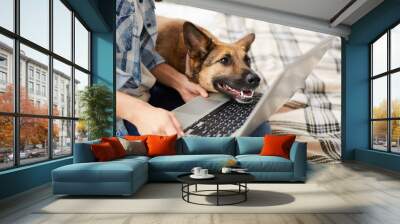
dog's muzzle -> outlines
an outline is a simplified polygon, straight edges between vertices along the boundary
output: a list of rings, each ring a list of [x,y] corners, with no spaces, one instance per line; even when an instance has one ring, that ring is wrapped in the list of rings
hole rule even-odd
[[[249,73],[239,79],[233,79],[229,77],[225,77],[219,78],[213,81],[214,86],[218,91],[228,95],[240,103],[248,103],[252,102],[255,90],[259,85],[261,80],[259,76],[254,73]]]

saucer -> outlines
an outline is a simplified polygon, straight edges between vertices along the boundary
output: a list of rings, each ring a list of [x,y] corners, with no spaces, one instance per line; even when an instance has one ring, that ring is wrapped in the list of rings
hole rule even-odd
[[[192,174],[191,176],[190,174],[190,178],[195,179],[210,179],[215,177],[215,176],[211,174],[203,175],[196,175]]]

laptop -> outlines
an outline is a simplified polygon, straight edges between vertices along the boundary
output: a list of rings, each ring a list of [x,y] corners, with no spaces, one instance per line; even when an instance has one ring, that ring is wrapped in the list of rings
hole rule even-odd
[[[229,97],[220,93],[211,93],[208,98],[197,97],[172,111],[182,126],[186,135],[215,137],[230,136],[246,136],[251,134],[262,122],[266,121],[294,95],[296,91],[305,88],[305,81],[314,68],[320,61],[332,44],[332,38],[324,40],[306,53],[300,56],[294,61],[288,65],[270,86],[254,96],[253,102],[246,104],[241,104],[233,100]]]

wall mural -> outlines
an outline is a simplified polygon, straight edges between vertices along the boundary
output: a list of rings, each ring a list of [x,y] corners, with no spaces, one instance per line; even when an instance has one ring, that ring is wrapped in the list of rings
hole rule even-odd
[[[156,23],[154,14],[152,1],[142,3],[123,1],[117,1],[117,113],[118,119],[117,134],[169,134],[207,136],[226,136],[249,135],[258,127],[258,131],[270,131],[274,134],[295,134],[298,141],[308,142],[308,160],[319,163],[339,162],[341,149],[341,43],[340,38],[324,34],[187,6],[161,2],[155,4]],[[137,21],[132,23],[128,18],[133,16]]]

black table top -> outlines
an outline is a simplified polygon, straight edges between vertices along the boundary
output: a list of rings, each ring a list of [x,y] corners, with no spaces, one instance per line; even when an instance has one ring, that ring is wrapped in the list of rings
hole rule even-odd
[[[255,178],[253,175],[246,173],[245,174],[241,173],[229,173],[225,174],[219,173],[212,173],[215,177],[211,179],[194,179],[189,176],[193,173],[188,173],[186,174],[178,175],[177,180],[183,183],[190,184],[227,184],[246,183],[251,182],[255,180]]]

